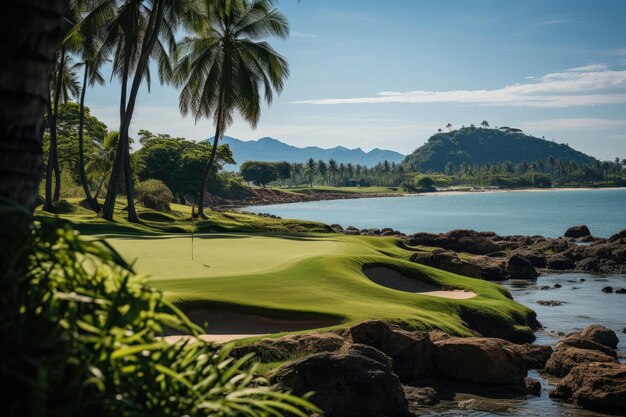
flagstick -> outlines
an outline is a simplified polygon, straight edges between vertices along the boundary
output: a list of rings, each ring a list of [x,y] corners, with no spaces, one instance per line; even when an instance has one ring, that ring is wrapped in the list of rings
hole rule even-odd
[[[191,259],[193,262],[194,258],[194,238],[195,220],[194,215],[195,207],[195,203],[192,204],[191,217],[191,223],[192,227],[191,232]]]

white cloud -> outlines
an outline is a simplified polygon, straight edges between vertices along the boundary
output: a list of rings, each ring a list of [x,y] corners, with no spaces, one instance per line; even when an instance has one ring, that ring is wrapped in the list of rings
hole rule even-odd
[[[565,118],[561,119],[551,119],[523,122],[517,124],[525,130],[530,130],[550,132],[565,132],[587,130],[610,129],[626,127],[626,120],[618,119],[584,118]]]
[[[401,92],[393,91],[385,91],[377,93],[372,97],[342,98],[332,98],[296,101],[291,103],[302,104],[315,104],[324,105],[378,103],[457,103],[496,106],[516,106],[520,107],[557,108],[626,103],[626,71],[617,71],[605,70],[599,71],[583,69],[548,74],[536,79],[491,90],[473,90],[427,91],[421,90]]]
[[[575,72],[581,72],[596,71],[605,70],[609,67],[605,64],[591,64],[589,65],[571,68],[566,71]]]
[[[569,24],[580,23],[584,21],[580,18],[574,17],[564,17],[560,18],[550,18],[541,20],[535,23],[535,26],[547,26],[552,25]]]

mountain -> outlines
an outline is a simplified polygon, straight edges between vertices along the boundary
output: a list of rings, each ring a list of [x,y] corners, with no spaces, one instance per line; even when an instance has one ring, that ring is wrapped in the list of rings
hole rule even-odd
[[[565,144],[561,144],[531,136],[525,134],[519,129],[504,127],[497,129],[467,127],[449,132],[438,133],[430,137],[426,143],[407,156],[405,160],[414,170],[424,172],[429,170],[442,172],[449,161],[457,166],[464,162],[470,164],[498,163],[508,160],[514,163],[544,159],[551,157],[555,159],[565,159],[582,164],[593,164],[596,159],[572,148]]]
[[[376,149],[366,152],[359,148],[351,149],[340,146],[329,149],[325,149],[317,147],[309,147],[299,148],[269,137],[265,137],[257,140],[245,141],[226,136],[221,142],[230,146],[238,165],[227,165],[225,168],[229,170],[236,170],[240,164],[248,160],[253,160],[275,162],[279,161],[296,162],[305,162],[310,158],[327,161],[334,158],[338,163],[348,163],[364,165],[369,167],[385,161],[400,163],[406,156],[395,151]]]

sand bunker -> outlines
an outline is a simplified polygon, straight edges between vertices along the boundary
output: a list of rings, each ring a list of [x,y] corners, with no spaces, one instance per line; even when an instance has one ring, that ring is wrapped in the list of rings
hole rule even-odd
[[[186,314],[192,321],[205,329],[206,333],[199,336],[203,340],[216,343],[225,343],[234,340],[283,332],[289,332],[322,328],[337,325],[342,321],[338,318],[328,318],[304,320],[300,319],[277,319],[257,315],[231,312],[214,312],[203,310],[192,310]],[[178,340],[191,337],[187,335],[167,335],[164,340],[172,343]]]
[[[364,268],[364,273],[370,280],[379,285],[396,290],[430,296],[453,299],[467,299],[475,297],[476,293],[464,290],[444,290],[434,285],[415,278],[408,277],[397,271],[390,268],[376,266],[378,267],[368,267]]]

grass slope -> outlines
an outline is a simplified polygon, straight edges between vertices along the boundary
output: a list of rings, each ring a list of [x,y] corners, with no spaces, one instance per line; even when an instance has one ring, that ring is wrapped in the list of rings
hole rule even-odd
[[[511,300],[508,292],[501,287],[485,281],[464,277],[407,261],[414,251],[428,249],[406,247],[399,239],[319,233],[329,229],[320,223],[275,219],[232,213],[210,213],[208,220],[196,223],[200,232],[194,240],[194,261],[191,260],[191,240],[189,234],[170,233],[174,231],[190,231],[191,225],[185,214],[190,208],[174,205],[172,213],[160,213],[140,208],[145,224],[137,225],[124,222],[119,214],[115,223],[103,222],[86,210],[76,207],[63,217],[73,222],[82,233],[101,235],[129,261],[134,261],[137,272],[148,275],[152,285],[164,291],[167,297],[186,310],[197,309],[215,310],[257,314],[264,317],[291,318],[335,317],[340,324],[327,329],[337,329],[369,319],[384,319],[424,329],[438,328],[454,334],[469,335],[475,330],[487,335],[523,340],[530,334],[535,315],[531,310]],[[440,286],[474,291],[479,296],[466,300],[454,300],[398,291],[375,284],[364,275],[363,270],[369,266],[384,266],[401,272],[407,276]],[[209,234],[202,231],[217,231]]]

